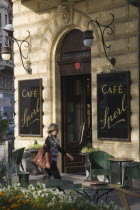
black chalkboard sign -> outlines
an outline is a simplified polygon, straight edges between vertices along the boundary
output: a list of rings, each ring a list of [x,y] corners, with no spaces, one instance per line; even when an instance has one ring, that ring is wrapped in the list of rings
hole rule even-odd
[[[25,80],[19,81],[19,135],[22,136],[42,136],[42,79],[33,79],[31,80]]]
[[[97,77],[97,115],[98,139],[105,140],[121,140],[130,141],[130,72],[126,71],[124,72],[108,73],[98,74]]]

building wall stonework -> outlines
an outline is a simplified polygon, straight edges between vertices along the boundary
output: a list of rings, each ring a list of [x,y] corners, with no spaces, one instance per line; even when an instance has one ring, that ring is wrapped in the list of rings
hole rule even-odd
[[[87,24],[89,20],[97,18],[101,23],[106,24],[110,22],[110,13],[115,14],[115,21],[113,24],[113,28],[114,32],[111,36],[105,35],[105,38],[108,44],[111,43],[110,55],[115,57],[117,61],[115,67],[110,66],[104,55],[100,35],[97,27],[94,23],[89,26],[94,32],[94,44],[91,49],[92,89],[92,118],[93,123],[92,127],[93,131],[93,145],[115,156],[127,156],[135,158],[137,161],[139,158],[139,83],[138,77],[139,73],[138,36],[138,9],[127,4],[127,1],[121,0],[87,0],[69,7],[65,6],[67,10],[62,6],[45,11],[34,12],[34,8],[33,1],[28,1],[27,7],[18,0],[14,0],[13,3],[15,37],[19,39],[24,39],[28,29],[31,33],[29,56],[28,62],[31,62],[32,75],[27,74],[22,66],[16,45],[14,46],[15,56],[15,107],[16,115],[15,119],[16,125],[15,136],[16,138],[15,143],[16,147],[27,146],[33,143],[36,138],[39,142],[43,142],[46,138],[48,125],[52,122],[56,122],[61,125],[60,77],[56,60],[59,58],[61,42],[64,36],[73,29],[77,28],[83,31],[87,29]],[[101,141],[97,139],[97,83],[96,77],[98,73],[111,70],[115,71],[124,70],[129,70],[131,74],[131,142],[107,141]],[[18,81],[24,79],[32,79],[34,78],[42,78],[43,82],[43,101],[44,99],[43,108],[44,115],[43,118],[43,138],[19,137],[18,132]],[[22,50],[26,55],[26,48]],[[61,137],[61,127],[60,129],[60,139]]]

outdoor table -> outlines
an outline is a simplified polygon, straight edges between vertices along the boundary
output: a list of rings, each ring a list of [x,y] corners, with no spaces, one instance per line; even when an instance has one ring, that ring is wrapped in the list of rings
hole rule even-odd
[[[73,181],[68,180],[56,179],[47,179],[45,183],[46,184],[46,188],[63,188],[64,186],[68,186],[73,184]]]
[[[85,157],[85,162],[84,166],[86,173],[85,181],[92,181],[90,175],[90,167],[89,154],[91,153],[81,153],[79,154]]]
[[[106,201],[108,197],[108,194],[114,190],[115,190],[116,187],[123,187],[122,185],[112,184],[106,184],[94,185],[86,187],[82,186],[82,184],[72,184],[74,185],[65,186],[64,185],[63,190],[72,190],[76,192],[81,195],[82,195],[87,198],[91,201],[93,201],[97,203],[98,203],[99,199],[103,196],[106,195]],[[89,194],[91,192],[92,192],[95,191],[95,193],[93,197],[93,198],[92,200]],[[106,191],[101,194],[99,194],[99,191]]]
[[[72,190],[81,195],[87,198],[89,199],[87,200],[93,201],[98,203],[98,201],[102,196],[106,195],[106,201],[109,193],[117,188],[123,187],[122,185],[112,184],[107,184],[109,183],[103,184],[97,184],[90,186],[86,186],[86,187],[81,184],[73,184],[73,182],[69,180],[49,179],[50,180],[46,180],[46,188],[58,189],[58,190],[62,191],[66,194],[65,190],[66,191]],[[91,193],[94,192],[96,193],[93,196],[93,200],[89,194],[90,193]],[[106,191],[101,194],[98,193],[101,191]]]
[[[120,163],[120,184],[122,185],[123,184],[123,180],[122,169],[122,163],[125,162],[131,162],[135,160],[131,158],[127,158],[115,157],[117,158],[113,157],[115,158],[109,158],[108,160],[111,162],[116,162]]]

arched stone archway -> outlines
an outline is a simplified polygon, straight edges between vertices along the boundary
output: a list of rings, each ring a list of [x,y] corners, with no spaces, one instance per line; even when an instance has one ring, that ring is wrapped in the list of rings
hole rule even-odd
[[[58,104],[58,100],[56,97],[56,91],[58,90],[59,82],[58,83],[59,78],[58,71],[56,63],[56,56],[58,59],[59,55],[59,52],[61,44],[62,41],[64,36],[69,32],[74,29],[78,29],[82,31],[87,30],[87,25],[90,20],[88,16],[83,13],[78,11],[71,8],[69,10],[69,21],[66,23],[64,16],[64,14],[62,15],[60,11],[59,14],[51,21],[49,25],[47,25],[42,36],[41,43],[42,54],[43,60],[45,56],[45,58],[48,62],[48,65],[49,71],[51,75],[51,85],[52,89],[51,90],[53,110],[52,111],[52,121],[54,122],[58,121],[56,119],[56,99],[57,101],[57,106]],[[95,41],[99,39],[99,35],[97,30],[96,29],[98,28],[94,29],[94,35]],[[90,26],[92,27],[91,28],[95,25],[94,24]],[[57,82],[56,84],[56,80],[57,78]],[[58,111],[57,114],[58,116]]]
[[[42,58],[47,60],[48,62],[48,68],[47,66],[50,75],[51,81],[51,85],[49,85],[47,91],[50,91],[51,95],[51,115],[49,120],[48,121],[54,122],[60,125],[61,126],[61,100],[60,83],[60,77],[58,67],[56,60],[58,60],[60,53],[60,49],[62,41],[66,34],[70,32],[71,30],[76,29],[83,31],[87,30],[87,25],[90,20],[88,16],[81,12],[73,9],[71,8],[66,8],[66,15],[64,10],[61,12],[61,9],[63,10],[63,7],[58,10],[60,11],[59,12],[50,22],[50,24],[46,26],[42,35],[41,44],[40,43],[41,48]],[[99,36],[98,32],[97,27],[94,27],[94,35],[95,41],[99,41]],[[60,126],[60,131],[59,136],[61,140],[61,128]],[[91,29],[93,28],[94,24],[92,25],[91,23]],[[61,168],[61,164],[59,167]]]
[[[49,56],[53,55],[52,54],[52,51],[58,46],[56,46],[63,36],[71,30],[77,28],[81,30],[82,31],[87,30],[87,25],[88,23],[91,19],[85,14],[79,11],[75,10],[71,11],[69,11],[69,20],[70,21],[66,22],[65,21],[64,15],[61,14],[61,12],[52,19],[54,20],[50,21],[49,25],[46,26],[42,35],[41,44],[42,45],[40,45],[43,51],[48,51],[46,50],[50,49],[50,53]],[[91,30],[94,27],[94,30],[94,41],[99,40],[99,35],[98,31],[97,26],[95,28],[94,26],[94,22],[92,25],[91,23]]]
[[[41,46],[43,58],[45,57],[48,62],[49,62],[48,66],[50,74],[51,79],[51,83],[50,87],[51,97],[52,110],[51,111],[51,119],[50,121],[57,123],[60,127],[60,131],[59,136],[61,140],[61,98],[60,81],[60,77],[57,62],[55,62],[59,59],[60,51],[61,44],[63,39],[67,33],[74,29],[78,29],[82,31],[87,30],[87,25],[90,20],[90,18],[83,13],[82,13],[78,11],[74,10],[70,12],[69,16],[70,14],[69,20],[66,25],[66,21],[64,19],[63,14],[62,16],[60,12],[53,20],[45,29],[43,35],[42,34]],[[95,40],[99,40],[98,32],[94,29],[94,34]],[[61,164],[59,166],[61,169]]]

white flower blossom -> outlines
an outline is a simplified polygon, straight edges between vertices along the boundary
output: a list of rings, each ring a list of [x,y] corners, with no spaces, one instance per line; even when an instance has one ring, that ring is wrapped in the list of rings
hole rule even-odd
[[[44,200],[44,204],[46,202],[47,207],[53,209],[56,204],[60,207],[61,210],[62,210],[64,204],[65,205],[72,206],[78,210],[84,209],[85,210],[91,209],[92,207],[96,207],[96,205],[95,204],[90,202],[83,197],[82,195],[78,195],[78,194],[71,191],[67,191],[67,194],[64,194],[61,190],[61,192],[57,189],[55,190],[46,188],[45,184],[37,183],[37,185],[35,186],[33,185],[29,185],[28,188],[23,188],[19,185],[21,184],[15,184],[6,188],[2,188],[1,186],[1,191],[5,192],[6,193],[12,194],[13,191],[19,191],[19,192],[24,194],[25,198],[28,200],[33,200],[33,202],[40,199]],[[101,201],[100,204],[105,210],[109,209],[109,210],[113,208],[115,210],[119,210],[120,208],[112,202],[111,201],[108,205],[103,202],[105,201]]]

